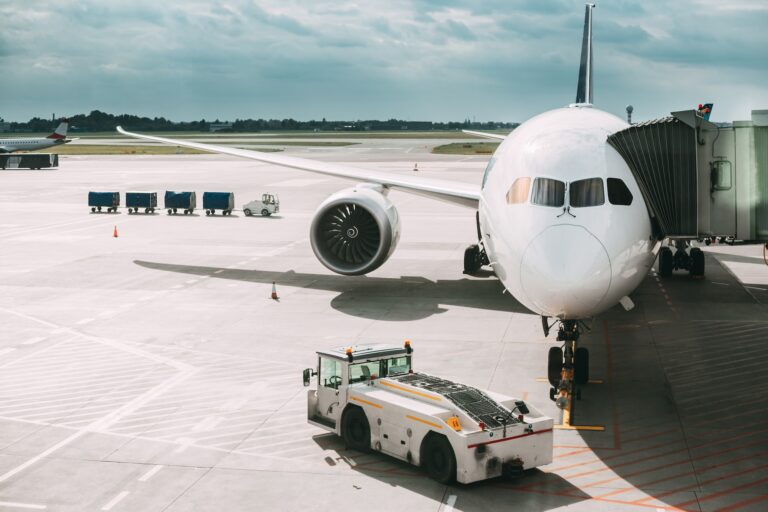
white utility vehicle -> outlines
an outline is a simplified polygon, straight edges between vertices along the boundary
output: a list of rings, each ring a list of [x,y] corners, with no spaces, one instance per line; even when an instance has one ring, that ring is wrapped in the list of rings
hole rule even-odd
[[[318,369],[304,369],[304,385],[308,386],[312,377],[317,375],[317,388],[308,391],[308,422],[343,437],[349,447],[361,451],[376,450],[424,468],[433,479],[443,483],[456,482],[469,483],[503,475],[519,475],[525,470],[551,463],[553,454],[553,421],[522,400],[475,388],[411,370],[412,349],[408,340],[402,347],[376,344],[344,347],[318,352]]]
[[[253,200],[243,206],[243,211],[246,216],[251,216],[256,213],[259,213],[263,216],[267,217],[275,213],[279,213],[279,197],[275,194],[266,193],[262,195],[261,200]]]

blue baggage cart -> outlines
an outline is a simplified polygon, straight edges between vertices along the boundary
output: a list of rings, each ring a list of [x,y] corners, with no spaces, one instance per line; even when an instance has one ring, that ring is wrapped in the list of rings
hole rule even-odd
[[[120,204],[120,192],[104,192],[90,191],[88,194],[88,204],[91,208],[91,213],[101,212],[104,207],[107,212],[116,212]]]
[[[137,213],[139,209],[143,209],[146,214],[154,213],[157,204],[157,192],[126,192],[126,206],[128,209],[128,213]]]
[[[234,208],[234,193],[230,192],[204,192],[203,197],[203,209],[205,209],[207,215],[214,215],[217,210],[221,210],[223,215],[231,215],[231,213]]]
[[[193,213],[196,206],[196,196],[195,192],[180,191],[166,191],[164,201],[168,215],[175,214],[181,209],[185,215]]]

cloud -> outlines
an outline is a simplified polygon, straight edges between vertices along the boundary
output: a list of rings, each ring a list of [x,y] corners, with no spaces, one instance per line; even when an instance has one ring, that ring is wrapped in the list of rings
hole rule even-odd
[[[0,3],[0,16],[12,20],[0,34],[0,69],[4,79],[0,116],[23,121],[34,115],[71,114],[95,109],[165,117],[181,120],[204,118],[234,119],[243,117],[461,119],[466,118],[520,121],[541,111],[573,102],[583,19],[583,3],[570,0],[490,0],[482,3],[471,0],[395,0],[374,4],[337,0],[230,0],[224,1],[88,0],[28,1],[23,9]],[[748,118],[750,109],[768,107],[768,72],[763,51],[768,45],[768,4],[761,0],[675,2],[614,0],[599,4],[594,15],[595,59],[595,100],[600,107],[622,116],[625,104],[634,103],[638,119],[654,117],[704,101],[715,101],[714,117],[724,120]]]

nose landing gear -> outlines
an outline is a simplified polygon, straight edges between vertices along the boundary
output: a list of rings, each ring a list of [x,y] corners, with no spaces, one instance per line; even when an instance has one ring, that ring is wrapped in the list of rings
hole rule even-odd
[[[575,402],[581,399],[581,390],[589,381],[589,353],[587,348],[576,346],[580,335],[579,322],[572,320],[562,320],[556,340],[563,343],[563,347],[551,347],[548,356],[548,380],[551,385],[549,396],[563,412],[562,425],[554,425],[558,429],[604,431],[604,426],[593,426],[575,425]]]

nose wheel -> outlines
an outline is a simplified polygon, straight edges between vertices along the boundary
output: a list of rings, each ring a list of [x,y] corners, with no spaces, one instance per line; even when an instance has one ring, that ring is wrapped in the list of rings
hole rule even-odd
[[[473,275],[477,273],[483,265],[489,264],[489,261],[485,251],[480,244],[473,244],[466,248],[464,254],[464,267],[463,274]]]
[[[557,340],[564,343],[562,347],[550,347],[548,355],[548,380],[550,384],[549,397],[563,412],[562,424],[554,427],[561,429],[603,431],[605,427],[599,426],[593,426],[575,425],[575,402],[581,399],[582,389],[589,381],[589,352],[587,348],[577,346],[580,333],[578,323],[574,321],[562,321]]]

